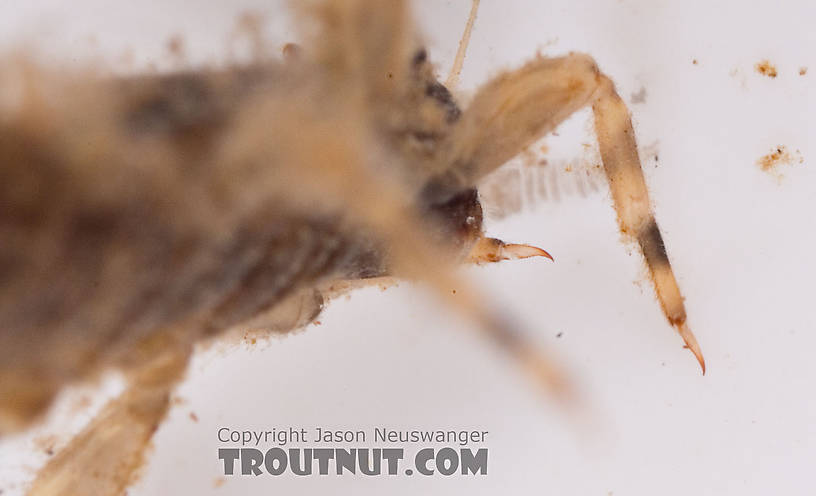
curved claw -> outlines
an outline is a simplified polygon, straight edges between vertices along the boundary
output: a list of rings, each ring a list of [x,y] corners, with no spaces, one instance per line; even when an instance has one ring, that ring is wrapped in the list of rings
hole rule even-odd
[[[689,349],[693,353],[701,367],[703,376],[705,375],[706,369],[705,361],[701,351],[701,349],[694,335],[687,325],[685,321],[676,325],[678,331],[685,343],[685,347]]]
[[[471,250],[467,258],[468,262],[480,264],[483,263],[492,263],[504,260],[514,260],[539,256],[547,258],[554,261],[553,257],[546,251],[540,248],[531,245],[523,244],[508,244],[498,239],[483,237],[477,241]]]
[[[554,261],[553,257],[546,251],[540,248],[531,245],[523,244],[505,244],[502,250],[502,253],[505,258],[503,259],[513,259],[511,260],[541,256]]]

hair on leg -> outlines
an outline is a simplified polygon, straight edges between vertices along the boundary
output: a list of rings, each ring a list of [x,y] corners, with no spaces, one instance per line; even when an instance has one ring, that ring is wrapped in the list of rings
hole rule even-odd
[[[593,103],[596,130],[602,159],[622,231],[637,240],[648,266],[656,292],[665,316],[677,330],[700,364],[705,375],[705,361],[696,338],[687,325],[687,318],[683,300],[671,266],[665,246],[649,200],[647,188],[638,153],[629,111],[615,90],[612,82],[602,75]]]

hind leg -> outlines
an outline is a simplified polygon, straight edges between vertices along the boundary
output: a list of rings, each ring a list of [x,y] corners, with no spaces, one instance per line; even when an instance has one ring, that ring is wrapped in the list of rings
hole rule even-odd
[[[119,397],[109,402],[99,415],[42,469],[38,473],[28,493],[33,496],[96,494],[101,496],[125,494],[126,488],[137,478],[140,469],[146,460],[145,451],[158,427],[171,407],[170,396],[175,386],[182,378],[189,359],[189,347],[180,347],[159,355],[134,373],[127,390]]]
[[[650,203],[629,113],[610,79],[601,73],[592,59],[586,55],[572,54],[561,58],[538,58],[517,71],[502,75],[486,85],[478,92],[469,108],[465,111],[448,141],[442,159],[449,167],[436,178],[442,191],[471,186],[547,133],[580,108],[591,105],[603,163],[622,231],[638,241],[651,274],[655,289],[665,315],[682,337],[705,371],[705,364],[699,345],[687,325],[684,304]]]

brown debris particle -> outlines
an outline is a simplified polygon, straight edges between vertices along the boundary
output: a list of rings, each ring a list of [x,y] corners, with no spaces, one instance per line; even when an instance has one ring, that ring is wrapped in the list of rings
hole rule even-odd
[[[773,65],[766,59],[756,64],[755,68],[757,72],[765,76],[772,78],[776,78],[778,74],[776,67]]]
[[[655,140],[655,141],[647,145],[643,146],[640,150],[640,155],[644,161],[651,159],[657,162],[659,158],[659,148],[660,144],[659,140]]]
[[[783,145],[779,145],[769,153],[761,157],[757,162],[758,166],[764,171],[770,173],[778,173],[778,169],[780,165],[791,165],[794,163],[803,163],[803,158],[800,151],[796,150],[793,154]]]
[[[192,421],[197,423],[199,420],[198,416],[193,412],[191,411],[189,414],[189,416]]]
[[[802,76],[806,75],[808,70],[808,68],[806,67],[801,67],[799,70],[799,75]]]
[[[168,39],[165,46],[171,61],[175,66],[180,67],[184,65],[186,61],[185,43],[182,37],[178,35],[174,35]]]
[[[81,395],[71,401],[70,407],[70,411],[72,414],[76,414],[90,407],[92,403],[91,398],[87,395]]]
[[[55,452],[55,447],[59,441],[56,435],[48,435],[42,437],[36,438],[34,441],[35,446],[40,450],[44,452],[48,456],[53,456]]]
[[[694,65],[698,65],[698,61],[696,58],[692,60],[692,64]]]
[[[296,60],[302,56],[302,48],[298,45],[294,43],[286,43],[282,48],[282,53],[285,60],[291,61]]]
[[[176,57],[183,57],[184,53],[184,44],[182,39],[179,35],[174,35],[168,39],[166,45],[168,52],[172,55]]]

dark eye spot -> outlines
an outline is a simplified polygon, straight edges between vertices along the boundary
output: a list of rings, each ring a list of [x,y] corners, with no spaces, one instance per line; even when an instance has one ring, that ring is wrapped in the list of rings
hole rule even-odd
[[[453,122],[457,120],[461,114],[461,111],[455,102],[451,93],[443,84],[436,82],[426,86],[426,95],[434,99],[444,107],[446,111],[446,118],[448,122]]]
[[[418,50],[414,56],[412,61],[413,65],[417,66],[422,64],[426,62],[427,60],[427,51],[423,48],[419,50]]]

